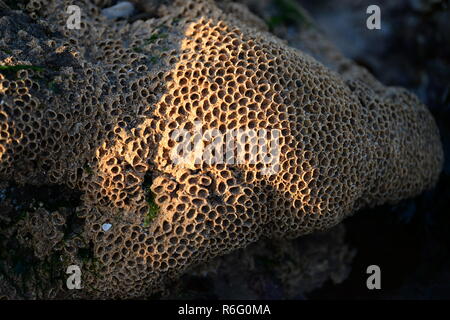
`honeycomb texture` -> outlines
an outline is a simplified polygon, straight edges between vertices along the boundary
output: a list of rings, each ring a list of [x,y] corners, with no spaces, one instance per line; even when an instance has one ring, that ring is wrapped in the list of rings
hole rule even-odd
[[[12,11],[0,17],[0,65],[18,67],[0,73],[0,178],[23,184],[64,184],[83,193],[81,206],[77,208],[78,218],[85,220],[83,234],[64,242],[67,264],[77,264],[94,272],[83,273],[84,290],[66,293],[85,297],[114,298],[143,297],[162,289],[166,281],[177,276],[190,266],[243,247],[263,237],[294,237],[329,228],[362,207],[393,202],[416,195],[436,182],[442,166],[443,156],[438,130],[429,111],[416,97],[402,89],[385,87],[363,70],[358,69],[353,77],[341,75],[269,33],[264,23],[240,4],[225,2],[217,5],[212,1],[179,1],[159,7],[158,17],[134,22],[105,20],[100,14],[100,8],[109,1],[55,1],[31,0],[27,6],[29,17]],[[279,171],[264,175],[262,163],[223,164],[193,163],[183,166],[174,164],[169,156],[177,142],[172,134],[177,128],[195,134],[197,121],[203,130],[263,129],[280,131],[279,152]],[[74,3],[82,9],[81,30],[66,29],[66,7]],[[93,258],[82,262],[76,252],[88,243],[92,244]],[[151,193],[159,209],[155,217],[146,224]],[[46,248],[51,248],[56,240],[49,235],[43,239]],[[250,150],[243,150],[243,159],[250,159]],[[24,226],[35,233],[33,226]]]

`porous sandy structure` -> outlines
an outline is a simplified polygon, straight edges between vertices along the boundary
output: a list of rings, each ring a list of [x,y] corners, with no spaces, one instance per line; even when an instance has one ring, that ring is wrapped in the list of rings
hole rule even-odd
[[[92,271],[83,273],[83,290],[66,291],[67,295],[89,297],[143,297],[162,289],[167,280],[178,276],[188,267],[245,246],[263,237],[295,237],[330,228],[362,207],[394,202],[415,195],[435,184],[442,166],[443,156],[437,128],[429,111],[415,96],[402,89],[385,87],[359,67],[349,76],[342,76],[268,32],[266,24],[240,4],[225,2],[217,4],[212,1],[179,1],[159,7],[158,17],[134,22],[108,20],[101,16],[99,6],[108,6],[109,2],[31,0],[27,6],[29,17],[16,11],[2,11],[0,18],[0,65],[11,67],[0,69],[0,177],[21,184],[63,184],[82,192],[82,203],[77,210],[78,219],[83,219],[83,232],[62,242],[65,265],[75,264]],[[195,135],[195,122],[200,122],[203,130],[263,129],[280,131],[280,171],[264,175],[262,163],[208,164],[204,162],[187,166],[174,165],[170,155],[177,142],[173,136],[175,130],[182,129]],[[67,5],[79,5],[82,14],[80,30],[67,28]],[[79,250],[92,248],[91,260],[80,259]],[[43,242],[55,247],[52,237]],[[251,150],[244,150],[244,158],[249,159]]]

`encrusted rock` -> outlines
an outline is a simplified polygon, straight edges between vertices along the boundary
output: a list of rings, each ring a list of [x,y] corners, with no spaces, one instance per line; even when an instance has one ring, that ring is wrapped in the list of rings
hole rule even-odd
[[[246,246],[262,237],[295,237],[330,228],[362,207],[394,202],[415,195],[435,184],[443,163],[442,148],[435,122],[428,110],[415,96],[403,89],[385,87],[361,68],[351,74],[352,64],[342,65],[339,74],[269,33],[264,23],[241,5],[226,2],[217,5],[212,1],[177,1],[159,9],[159,18],[133,22],[108,20],[100,14],[100,7],[87,1],[55,1],[31,0],[28,7],[36,21],[16,12],[1,12],[0,26],[0,178],[37,185],[65,184],[84,193],[77,217],[84,219],[83,244],[92,243],[91,261],[81,261],[73,244],[66,263],[95,267],[95,272],[85,273],[83,295],[99,297],[142,297],[162,288],[166,280],[178,276],[189,266]],[[195,136],[198,122],[203,130],[267,129],[280,131],[278,171],[266,174],[262,163],[219,164],[195,163],[183,167],[172,162],[171,153],[177,142],[173,134],[179,128]],[[81,30],[66,28],[66,6],[79,5],[82,10]],[[241,157],[251,159],[251,150],[243,150]],[[113,226],[105,232],[104,224]]]

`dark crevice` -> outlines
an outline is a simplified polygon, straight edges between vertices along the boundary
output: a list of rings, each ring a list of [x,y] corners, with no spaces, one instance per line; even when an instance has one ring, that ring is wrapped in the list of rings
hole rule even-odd
[[[13,202],[18,210],[28,210],[34,205],[43,207],[49,211],[55,211],[62,207],[69,208],[75,208],[81,204],[81,191],[72,189],[64,185],[52,185],[36,186],[27,184],[25,185],[19,185],[15,183],[10,183],[5,193],[5,197]]]

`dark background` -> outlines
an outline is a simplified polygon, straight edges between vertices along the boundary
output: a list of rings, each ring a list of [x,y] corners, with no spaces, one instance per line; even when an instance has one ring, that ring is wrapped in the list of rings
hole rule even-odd
[[[428,106],[438,123],[445,152],[444,170],[436,187],[413,199],[405,200],[395,206],[386,206],[358,213],[344,222],[347,229],[347,240],[357,251],[349,278],[339,285],[333,285],[329,282],[323,287],[312,292],[309,297],[314,299],[355,298],[450,299],[450,107],[450,15],[448,1],[322,1],[298,1],[303,5],[346,56],[369,69],[382,83],[392,86],[403,86],[415,93]],[[382,290],[369,291],[361,285],[367,280],[366,269],[369,264],[379,264],[382,274]],[[372,3],[381,7],[381,30],[369,30],[364,27],[366,17],[365,10]]]

